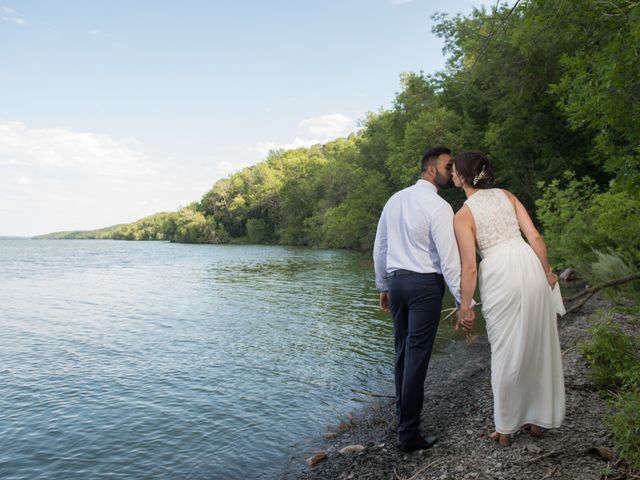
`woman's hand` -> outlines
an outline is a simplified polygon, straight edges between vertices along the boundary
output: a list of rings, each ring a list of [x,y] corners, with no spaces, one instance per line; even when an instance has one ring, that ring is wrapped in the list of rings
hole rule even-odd
[[[549,269],[546,273],[546,278],[549,284],[552,289],[554,287],[558,280],[558,279],[557,275],[552,271],[554,270]]]
[[[469,307],[460,307],[458,311],[458,319],[455,326],[455,330],[459,330],[461,326],[466,333],[472,330],[474,325],[476,316],[473,308]]]

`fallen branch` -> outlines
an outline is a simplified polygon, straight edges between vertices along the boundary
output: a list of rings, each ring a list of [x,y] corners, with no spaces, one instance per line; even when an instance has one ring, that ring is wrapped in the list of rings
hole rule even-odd
[[[592,295],[601,289],[622,284],[627,283],[636,279],[640,278],[640,272],[635,272],[635,273],[613,280],[604,283],[593,287],[587,288],[580,292],[565,300],[567,302],[571,302],[576,300],[585,295]]]
[[[591,293],[584,297],[582,300],[571,307],[567,309],[565,315],[573,312],[580,309],[596,292],[591,292]]]
[[[395,396],[370,392],[365,391],[351,388],[353,389],[351,389],[352,392],[366,395],[373,397],[392,398],[396,398]]]
[[[526,463],[531,463],[535,462],[544,458],[550,457],[558,455],[562,455],[563,453],[561,449],[557,449],[552,451],[545,454],[543,454],[528,460]]]
[[[593,287],[587,288],[575,295],[565,300],[568,304],[583,297],[579,302],[569,308],[566,309],[566,314],[573,312],[580,309],[594,294],[603,289],[608,287],[620,285],[640,278],[640,271],[632,274],[613,280],[604,283]]]

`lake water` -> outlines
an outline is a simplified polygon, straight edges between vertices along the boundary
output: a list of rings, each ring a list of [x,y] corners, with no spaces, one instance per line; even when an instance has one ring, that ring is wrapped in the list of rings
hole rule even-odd
[[[274,478],[294,453],[313,455],[310,444],[341,418],[362,407],[361,398],[352,388],[392,394],[392,328],[388,316],[378,311],[370,256],[351,252],[282,247],[188,245],[154,242],[0,240],[0,479],[227,479]],[[451,327],[441,325],[439,346],[451,336]]]

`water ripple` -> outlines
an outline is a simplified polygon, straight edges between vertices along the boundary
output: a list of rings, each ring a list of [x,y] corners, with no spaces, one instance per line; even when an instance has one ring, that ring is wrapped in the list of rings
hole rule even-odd
[[[177,245],[168,243],[89,241],[4,241],[0,243],[0,323],[4,342],[0,357],[4,393],[0,398],[0,478],[17,479],[55,478],[78,479],[249,478],[274,476],[287,459],[292,446],[321,433],[335,419],[357,407],[350,388],[390,390],[392,356],[391,321],[378,311],[370,260],[356,253],[278,247]]]

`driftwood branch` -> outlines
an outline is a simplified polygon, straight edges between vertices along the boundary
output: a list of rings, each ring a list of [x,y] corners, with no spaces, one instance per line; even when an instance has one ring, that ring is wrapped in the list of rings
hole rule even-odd
[[[635,273],[592,287],[584,289],[583,291],[565,300],[568,302],[571,302],[576,300],[585,295],[592,295],[601,289],[622,284],[627,283],[636,279],[640,278],[640,272],[635,272]]]
[[[581,299],[580,301],[566,310],[567,314],[578,310],[597,292],[605,288],[619,285],[627,283],[640,278],[640,272],[635,272],[635,273],[613,280],[601,284],[593,287],[587,288],[575,295],[565,300],[568,303]]]
[[[565,315],[571,313],[580,309],[596,292],[590,292],[579,302],[569,308],[566,309],[566,311]]]

